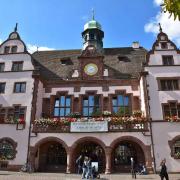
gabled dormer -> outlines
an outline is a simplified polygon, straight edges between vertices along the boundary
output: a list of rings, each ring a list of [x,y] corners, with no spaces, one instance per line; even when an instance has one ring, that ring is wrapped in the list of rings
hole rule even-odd
[[[152,47],[152,50],[149,51],[147,55],[147,58],[146,65],[151,66],[165,66],[180,65],[180,56],[179,51],[177,47],[169,38],[167,34],[162,31],[162,28],[160,24],[159,25],[159,33],[157,36],[157,38]]]
[[[11,33],[10,34],[7,40],[4,41],[0,46],[0,54],[8,54],[23,53],[27,52],[26,46],[24,42],[22,41],[18,32],[17,31],[17,22],[13,32]]]

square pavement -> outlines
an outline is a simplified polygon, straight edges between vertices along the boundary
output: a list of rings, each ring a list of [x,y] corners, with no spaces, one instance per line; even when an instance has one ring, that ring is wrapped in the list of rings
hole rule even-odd
[[[0,180],[80,180],[81,178],[81,176],[80,175],[72,174],[54,173],[33,173],[29,174],[29,173],[16,172],[0,171]],[[100,179],[103,180],[132,180],[131,175],[129,174],[116,174],[106,175],[102,174]],[[160,179],[159,175],[152,174],[150,175],[137,175],[137,179],[144,180],[156,180]],[[169,174],[169,180],[180,180],[180,174]]]

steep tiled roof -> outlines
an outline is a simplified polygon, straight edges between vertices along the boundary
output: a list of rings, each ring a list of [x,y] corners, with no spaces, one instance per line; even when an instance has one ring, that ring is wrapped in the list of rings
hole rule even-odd
[[[72,74],[75,69],[78,69],[79,63],[78,58],[81,54],[81,50],[80,49],[77,49],[73,50],[66,50],[44,51],[39,51],[34,53],[33,56],[35,65],[39,67],[40,69],[40,73],[43,78],[47,80],[58,79],[72,79]],[[142,67],[142,63],[145,62],[145,58],[147,51],[143,48],[134,49],[131,47],[125,47],[123,48],[104,48],[104,62],[105,66],[109,71],[109,78],[115,79],[134,78],[138,77],[138,73],[141,71]]]

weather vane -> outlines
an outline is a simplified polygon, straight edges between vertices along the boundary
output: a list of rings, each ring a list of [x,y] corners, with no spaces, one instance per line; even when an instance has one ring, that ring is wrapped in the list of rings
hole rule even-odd
[[[162,32],[162,28],[160,22],[159,25],[159,31]]]
[[[14,32],[17,32],[18,23],[16,23],[16,25],[14,29]]]

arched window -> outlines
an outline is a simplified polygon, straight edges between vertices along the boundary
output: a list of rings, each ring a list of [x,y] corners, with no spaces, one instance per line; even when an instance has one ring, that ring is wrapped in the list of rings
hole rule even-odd
[[[180,159],[180,136],[178,136],[176,137],[170,141],[169,140],[169,144],[171,151],[171,156],[175,158],[176,159]]]
[[[15,149],[17,145],[14,141],[8,138],[4,138],[0,140],[0,160],[10,160],[15,158],[16,151]]]
[[[173,147],[175,157],[179,159],[180,159],[180,139],[178,140],[174,143],[174,149]]]

